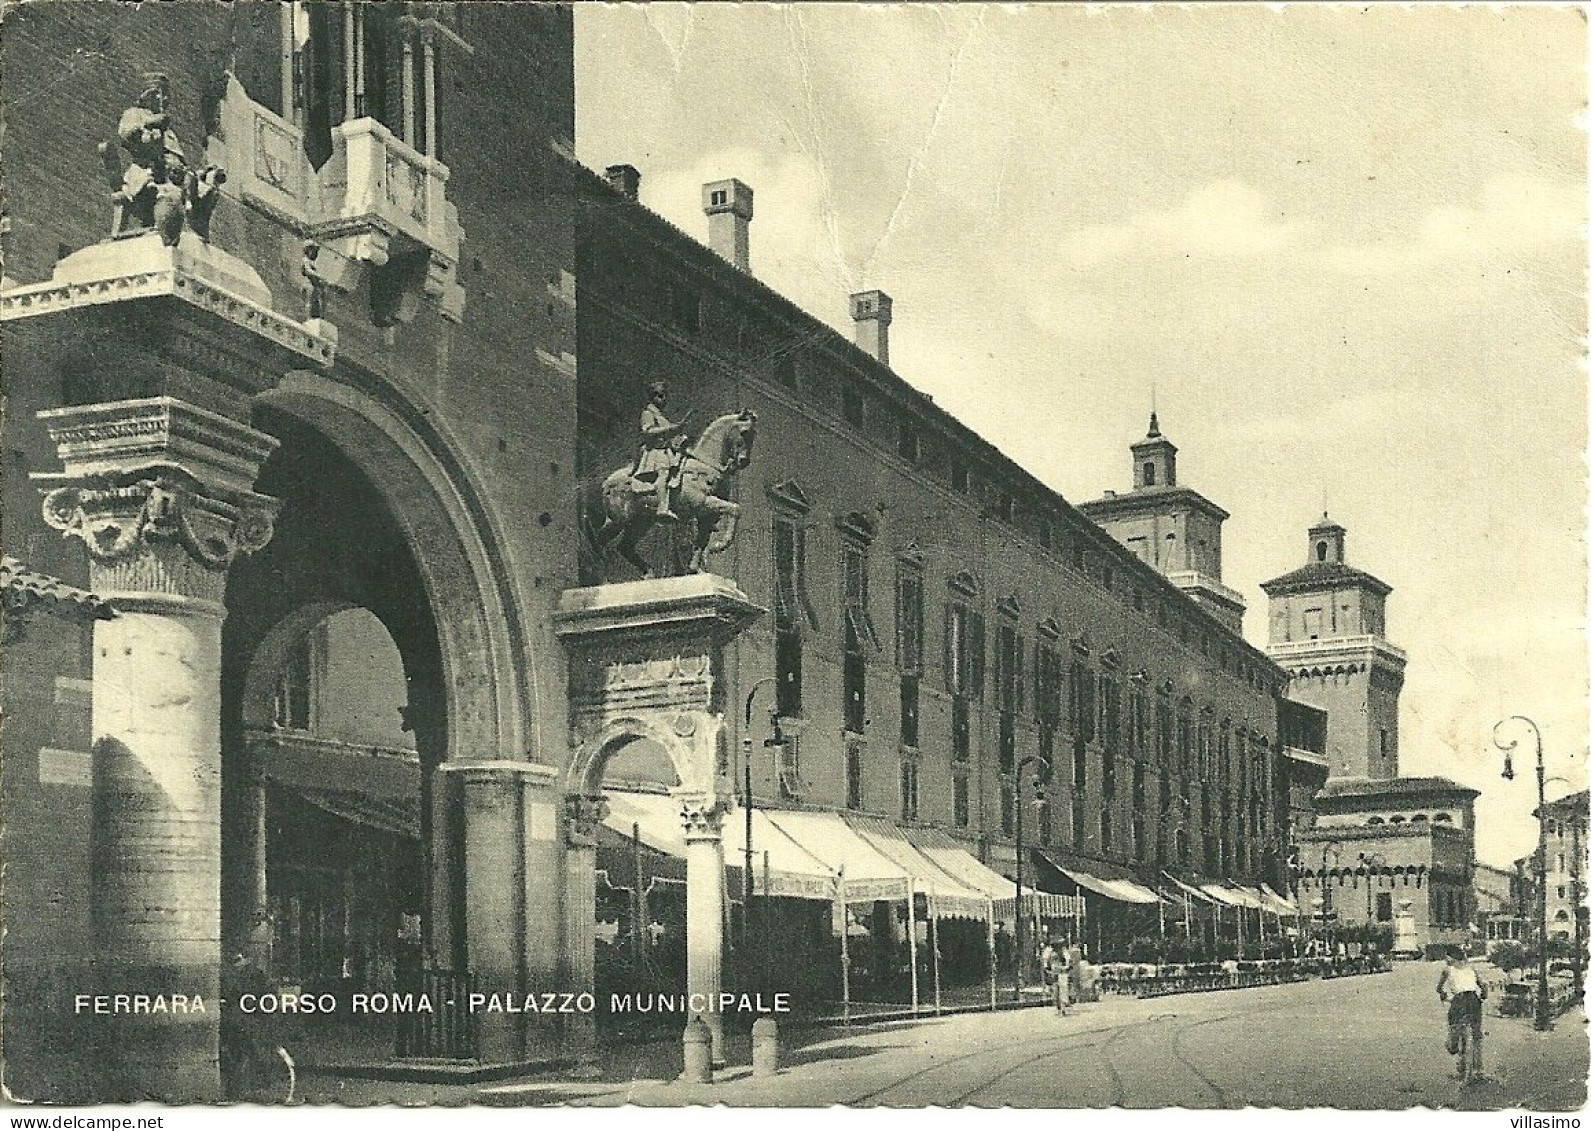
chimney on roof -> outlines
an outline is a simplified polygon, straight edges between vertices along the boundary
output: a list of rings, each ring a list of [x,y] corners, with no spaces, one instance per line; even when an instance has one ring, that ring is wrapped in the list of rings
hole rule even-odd
[[[705,183],[702,189],[703,209],[708,218],[708,244],[711,249],[743,271],[750,272],[749,240],[749,224],[753,215],[753,191],[737,178]]]
[[[637,202],[641,175],[634,166],[627,164],[618,164],[607,167],[605,177],[610,186],[627,199]]]
[[[880,290],[871,290],[850,295],[851,311],[854,323],[854,340],[857,345],[885,365],[889,365],[889,327],[892,320],[892,300],[888,294]]]

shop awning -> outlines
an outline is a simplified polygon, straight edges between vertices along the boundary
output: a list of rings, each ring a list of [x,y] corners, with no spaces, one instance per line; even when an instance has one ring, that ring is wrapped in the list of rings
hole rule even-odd
[[[1202,889],[1211,895],[1216,901],[1235,908],[1263,910],[1263,904],[1256,895],[1249,894],[1237,885],[1207,883],[1202,885]]]
[[[1208,904],[1217,904],[1219,901],[1199,888],[1184,882],[1169,873],[1162,872],[1162,877],[1173,885],[1175,890],[1172,894],[1192,897]]]
[[[678,799],[665,794],[619,792],[610,790],[603,793],[608,808],[603,824],[627,839],[638,833],[640,842],[647,848],[671,856],[684,858],[686,851]]]
[[[890,859],[853,830],[839,814],[827,811],[757,810],[766,820],[828,870],[843,886],[840,894],[847,900],[904,899],[910,895],[912,884],[908,869]]]
[[[1278,894],[1267,885],[1262,884],[1259,889],[1260,894],[1270,910],[1279,915],[1294,917],[1298,915],[1298,910],[1296,905],[1293,901]]]
[[[940,868],[962,884],[993,900],[1014,899],[1016,886],[1011,880],[985,865],[968,851],[955,837],[939,828],[910,828],[903,830],[908,839]]]
[[[904,830],[881,818],[847,814],[843,818],[850,827],[884,855],[907,871],[916,892],[928,894],[936,916],[982,919],[989,918],[991,897],[963,884],[913,843]]]
[[[828,901],[837,898],[837,877],[832,869],[791,836],[784,828],[770,818],[767,810],[752,808],[753,887],[756,893],[780,897],[812,899]],[[724,848],[727,862],[732,866],[742,866],[746,845],[745,810],[737,807],[724,817]]]
[[[1147,888],[1125,878],[1107,879],[1085,870],[1072,862],[1041,848],[1034,850],[1054,868],[1080,888],[1117,902],[1133,904],[1150,904],[1159,902],[1159,897]]]

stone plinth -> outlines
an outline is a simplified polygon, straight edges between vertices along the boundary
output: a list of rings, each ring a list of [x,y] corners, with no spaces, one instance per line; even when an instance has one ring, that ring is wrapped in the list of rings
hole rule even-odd
[[[272,296],[253,267],[186,230],[175,247],[166,247],[154,233],[94,244],[60,260],[49,282],[0,291],[0,323],[5,323],[8,349],[23,349],[79,376],[80,387],[68,389],[68,399],[85,404],[170,395],[239,420],[248,419],[250,398],[294,369],[329,369],[336,358],[336,329],[324,321],[300,322],[272,310]]]

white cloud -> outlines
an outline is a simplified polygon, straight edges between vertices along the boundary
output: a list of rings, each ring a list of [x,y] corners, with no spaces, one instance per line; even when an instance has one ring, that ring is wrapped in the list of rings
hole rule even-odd
[[[1266,195],[1237,180],[1221,180],[1201,187],[1169,211],[1140,213],[1125,223],[1082,228],[1069,234],[1061,242],[1066,258],[1080,266],[1094,266],[1131,256],[1153,258],[1184,256],[1235,258],[1271,256],[1295,243],[1304,233],[1300,225],[1277,218]]]
[[[1543,251],[1577,248],[1583,240],[1585,209],[1583,191],[1535,177],[1494,177],[1485,183],[1476,206],[1445,206],[1428,211],[1406,236],[1377,243],[1339,246],[1328,250],[1326,264],[1349,275],[1372,275],[1434,268],[1446,260],[1508,261]]]

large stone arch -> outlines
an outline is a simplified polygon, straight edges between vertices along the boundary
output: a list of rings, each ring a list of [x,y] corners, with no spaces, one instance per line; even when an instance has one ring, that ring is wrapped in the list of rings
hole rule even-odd
[[[349,383],[297,370],[255,400],[303,421],[319,431],[364,472],[386,502],[415,555],[436,623],[446,688],[447,730],[445,761],[517,759],[540,746],[536,716],[526,698],[536,683],[535,658],[524,642],[522,623],[499,538],[458,448],[435,422],[421,421],[418,410]]]
[[[570,795],[592,797],[600,793],[605,769],[610,758],[629,742],[639,739],[651,740],[666,752],[680,785],[672,792],[685,797],[713,797],[716,785],[720,746],[724,739],[724,724],[721,715],[705,712],[658,711],[651,713],[629,712],[603,719],[592,734],[577,734],[574,753],[566,778],[566,789]],[[691,734],[679,734],[681,727],[689,727]]]

